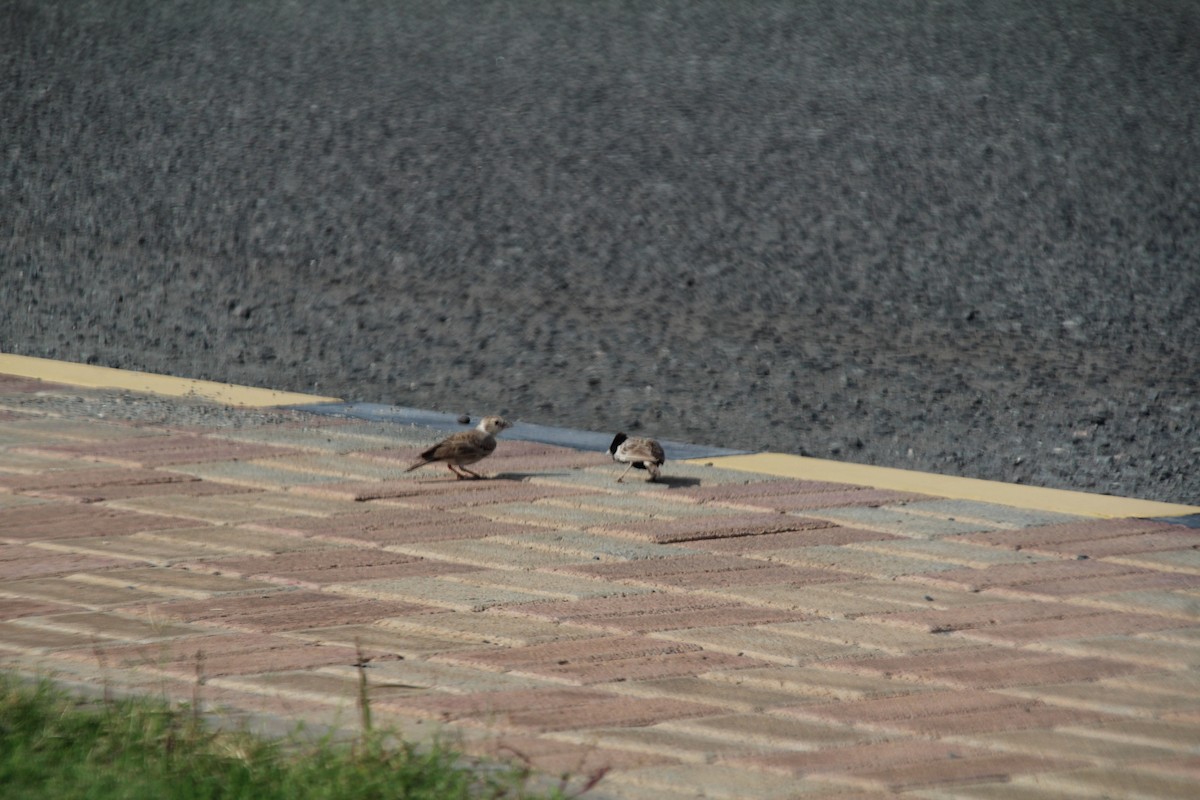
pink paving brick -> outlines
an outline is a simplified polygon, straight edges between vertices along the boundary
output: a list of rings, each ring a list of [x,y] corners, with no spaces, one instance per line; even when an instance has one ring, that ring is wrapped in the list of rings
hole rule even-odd
[[[190,566],[195,569],[314,589],[331,584],[382,579],[442,575],[478,571],[478,567],[439,561],[376,549],[337,548],[328,550],[306,551],[261,557],[244,557],[205,561]]]
[[[92,505],[46,503],[7,509],[0,516],[0,538],[12,541],[44,541],[54,539],[131,534],[144,531],[165,530],[187,527],[196,527],[195,521],[157,515],[105,508]]]
[[[98,556],[70,553],[61,553],[32,548],[22,548],[33,551],[23,558],[5,558],[0,561],[0,581],[5,581],[73,574],[78,572],[100,570],[112,567],[126,566],[130,563],[128,559],[115,559]]]
[[[1178,530],[1178,526],[1142,519],[1094,519],[1053,525],[1011,530],[993,531],[967,534],[960,537],[962,541],[1020,550],[1028,546],[1066,543],[1149,532]]]
[[[452,695],[435,694],[385,701],[383,705],[408,713],[417,713],[445,721],[475,720],[484,725],[535,732],[648,725],[675,719],[703,716],[719,711],[711,706],[677,700],[634,698],[580,688],[537,689]]]
[[[595,527],[591,532],[659,543],[675,543],[717,538],[749,536],[824,527],[824,523],[779,514],[745,513],[737,515],[701,516],[683,518],[669,521],[663,520],[636,521]]]
[[[847,491],[833,491],[761,497],[751,497],[722,502],[722,505],[741,508],[770,510],[778,512],[800,512],[831,508],[856,507],[874,507],[933,499],[926,495],[882,489],[863,488]]]
[[[7,621],[28,616],[40,616],[78,611],[78,607],[69,606],[61,604],[21,598],[0,598],[0,621]]]
[[[473,718],[488,719],[502,718],[510,713],[535,708],[551,711],[562,709],[574,709],[611,700],[614,696],[608,692],[574,687],[548,688],[476,692],[461,694],[432,691],[426,694],[405,696],[378,701],[379,707],[417,714],[447,722]]]
[[[859,542],[895,540],[903,537],[888,533],[838,526],[832,523],[809,529],[730,538],[697,540],[688,543],[689,549],[756,556],[760,553],[777,550],[789,550],[801,547],[830,545],[839,546]]]
[[[583,600],[525,604],[513,607],[512,613],[563,622],[569,622],[623,634],[635,634],[695,627],[741,624],[765,624],[773,622],[802,621],[809,617],[796,612],[754,607],[739,603],[686,595],[651,593],[636,596],[589,598]]]
[[[1090,560],[1067,560],[993,565],[986,568],[962,568],[921,575],[909,576],[905,579],[933,585],[947,586],[974,591],[980,591],[996,587],[1018,587],[1022,585],[1047,581],[1067,581],[1100,577],[1108,577],[1143,572],[1140,568]]]
[[[246,443],[188,434],[172,434],[98,443],[25,447],[19,451],[56,456],[73,456],[92,460],[138,467],[154,467],[216,461],[243,460],[299,455],[304,451],[270,445]]]
[[[169,602],[127,609],[129,613],[163,619],[225,627],[231,630],[266,633],[369,622],[429,610],[422,606],[408,603],[353,599],[320,592],[282,590],[265,594],[243,595]]]
[[[475,651],[463,651],[444,656],[442,660],[469,664],[487,669],[504,670],[533,665],[550,664],[589,663],[649,656],[657,656],[700,651],[698,646],[639,636],[608,636],[586,639],[573,639],[497,650],[492,648]]]
[[[570,488],[494,479],[489,481],[455,481],[453,490],[430,492],[397,498],[390,501],[410,508],[447,510],[462,509],[504,503],[532,502],[546,498],[578,495],[581,491]]]
[[[167,496],[202,497],[250,493],[253,489],[208,481],[194,481],[131,485],[118,485],[93,488],[89,487],[79,487],[63,489],[32,490],[22,493],[31,496],[49,499],[58,499],[86,503]]]
[[[891,723],[894,728],[919,735],[943,737],[1040,729],[1053,729],[1058,727],[1081,725],[1090,727],[1110,721],[1118,721],[1119,717],[1092,711],[1048,705],[1040,702],[1028,700],[1016,706],[966,712],[949,715],[925,716]]]
[[[890,792],[902,792],[923,787],[937,787],[946,785],[1007,782],[1014,776],[1066,770],[1077,767],[1087,766],[1087,762],[1043,758],[1039,756],[1016,754],[997,754],[966,758],[956,757],[943,762],[907,765],[874,770],[852,770],[850,782]]]
[[[1075,555],[1084,554],[1092,558],[1192,548],[1200,548],[1200,531],[1174,526],[1175,530],[1142,533],[1098,539],[1081,540],[1070,542],[1029,545],[1025,549],[1035,552],[1065,555]]]
[[[377,547],[384,547],[510,535],[514,536],[543,530],[537,527],[518,523],[496,522],[480,516],[407,510],[398,512],[380,510],[367,519],[348,519],[351,515],[342,515],[326,518],[299,518],[288,521],[258,521],[243,523],[243,527],[310,537],[330,542]],[[380,521],[390,516],[391,521],[379,525],[376,515]],[[305,520],[312,521],[312,525],[304,525]]]
[[[993,593],[1025,598],[1050,598],[1105,594],[1119,592],[1146,590],[1183,590],[1194,589],[1200,580],[1194,575],[1148,571],[1142,571],[1124,575],[1108,576],[1065,581],[1055,580],[1022,584],[1002,590],[992,589]]]
[[[91,488],[197,482],[195,477],[153,470],[134,468],[96,468],[72,470],[53,470],[36,474],[0,475],[0,489],[15,492],[58,490],[86,487]]]
[[[1104,613],[1102,609],[1095,609],[1060,603],[1004,602],[943,609],[933,609],[866,615],[863,619],[934,633],[939,633],[1042,620],[1087,617]]]
[[[859,487],[849,484],[819,481],[801,480],[772,480],[741,483],[731,483],[712,486],[701,486],[681,488],[672,492],[672,499],[700,503],[727,501],[785,495],[806,494],[855,490]]]

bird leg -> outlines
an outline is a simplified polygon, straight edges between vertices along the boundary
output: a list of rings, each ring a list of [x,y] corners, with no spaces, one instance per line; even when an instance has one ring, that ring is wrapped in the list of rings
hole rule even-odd
[[[467,469],[461,465],[456,465],[451,462],[447,462],[448,467],[453,471],[459,480],[466,479],[481,479],[482,476],[472,471]]]
[[[618,478],[616,482],[622,482],[624,477],[633,466],[630,462]]]

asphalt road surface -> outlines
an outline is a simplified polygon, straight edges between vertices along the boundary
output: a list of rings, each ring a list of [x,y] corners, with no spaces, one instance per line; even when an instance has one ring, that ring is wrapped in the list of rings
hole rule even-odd
[[[679,439],[1182,502],[1200,503],[1200,2],[1164,0],[761,2],[456,2],[0,0],[0,351],[444,410]]]

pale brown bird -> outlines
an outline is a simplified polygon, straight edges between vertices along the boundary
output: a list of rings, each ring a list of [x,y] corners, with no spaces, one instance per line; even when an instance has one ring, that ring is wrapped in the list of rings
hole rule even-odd
[[[477,463],[492,453],[496,447],[495,435],[505,429],[511,427],[511,423],[498,416],[488,416],[483,418],[475,429],[453,434],[420,454],[420,460],[408,467],[406,473],[428,464],[442,462],[461,480],[468,477],[478,479],[482,476],[465,468],[465,465]]]
[[[614,438],[608,452],[614,461],[628,465],[616,481],[620,483],[631,468],[645,469],[649,474],[648,481],[656,481],[660,474],[659,468],[665,461],[665,454],[659,442],[648,438],[631,438],[620,432]]]

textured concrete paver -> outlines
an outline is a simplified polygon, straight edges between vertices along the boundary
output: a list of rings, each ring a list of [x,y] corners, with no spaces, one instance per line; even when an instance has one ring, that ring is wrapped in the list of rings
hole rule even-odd
[[[622,482],[603,455],[503,439],[483,481],[456,481],[436,470],[401,473],[414,453],[441,434],[418,428],[300,416],[278,425],[130,426],[111,421],[34,417],[0,413],[0,666],[189,699],[201,680],[208,704],[353,728],[358,681],[365,676],[380,724],[394,722],[420,742],[447,728],[469,752],[582,775],[608,768],[594,795],[601,798],[998,797],[1035,800],[1119,791],[1123,797],[1193,797],[1200,789],[1195,760],[1200,753],[1200,535],[1162,521],[1088,517],[673,462],[663,483]],[[6,382],[2,393],[31,390]]]

